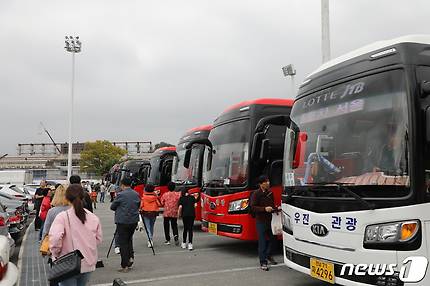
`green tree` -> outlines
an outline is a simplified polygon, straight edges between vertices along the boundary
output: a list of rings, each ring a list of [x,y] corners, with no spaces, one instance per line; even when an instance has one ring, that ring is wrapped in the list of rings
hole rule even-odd
[[[104,174],[108,172],[112,166],[120,161],[123,156],[127,154],[127,152],[119,147],[115,146],[108,141],[98,140],[94,142],[89,142],[85,143],[84,149],[81,153],[80,167],[81,171],[90,172],[94,173],[99,176]]]
[[[165,147],[171,147],[175,146],[171,144],[162,141],[154,145],[154,149],[153,149],[154,151],[160,148]]]

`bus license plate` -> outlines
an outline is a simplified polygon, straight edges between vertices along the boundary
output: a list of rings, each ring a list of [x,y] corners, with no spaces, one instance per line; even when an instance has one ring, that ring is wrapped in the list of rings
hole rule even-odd
[[[316,259],[314,258],[310,258],[310,272],[311,276],[320,280],[334,284],[334,278],[335,280],[334,271],[334,264]]]
[[[217,225],[218,224],[209,222],[208,225],[208,232],[210,233],[217,234]]]

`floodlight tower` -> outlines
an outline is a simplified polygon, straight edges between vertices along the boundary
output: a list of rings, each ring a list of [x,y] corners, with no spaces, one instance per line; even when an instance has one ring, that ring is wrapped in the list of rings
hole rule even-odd
[[[74,88],[75,66],[75,54],[81,52],[81,48],[82,44],[78,36],[74,37],[70,36],[65,36],[65,47],[66,51],[72,53],[72,70],[71,93],[71,98],[69,110],[69,122],[68,155],[68,164],[67,179],[69,179],[72,174],[72,141],[73,119],[73,114],[74,92]]]
[[[289,76],[291,77],[291,94],[293,97],[294,99],[295,95],[295,87],[294,76],[296,75],[296,71],[292,64],[288,64],[290,65],[285,66],[282,68],[284,76],[286,77]]]
[[[329,0],[321,0],[321,22],[322,48],[322,62],[324,63],[330,60],[331,56],[330,41],[330,34],[329,13]]]

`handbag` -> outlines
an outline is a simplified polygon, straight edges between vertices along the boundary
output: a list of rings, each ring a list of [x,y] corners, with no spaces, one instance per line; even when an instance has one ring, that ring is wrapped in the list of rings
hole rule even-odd
[[[281,215],[282,214],[274,212],[276,213],[272,213],[271,227],[273,235],[281,235],[282,233],[282,226]]]
[[[50,267],[47,274],[49,282],[57,283],[68,279],[81,273],[81,259],[84,258],[80,250],[76,249],[56,259],[55,261],[50,261]],[[71,230],[69,218],[67,211],[66,211],[69,227],[70,231]],[[72,245],[73,249],[75,249],[72,238],[71,236],[72,241]]]
[[[49,251],[49,237],[47,234],[42,241],[40,247],[39,252],[40,250],[41,255],[44,256],[48,255]]]

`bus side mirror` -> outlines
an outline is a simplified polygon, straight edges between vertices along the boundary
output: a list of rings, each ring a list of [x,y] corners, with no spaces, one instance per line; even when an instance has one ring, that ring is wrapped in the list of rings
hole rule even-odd
[[[265,161],[268,156],[269,152],[269,147],[270,142],[269,139],[263,139],[261,143],[261,147],[259,157],[259,159],[263,161],[264,159]]]
[[[212,148],[209,148],[208,151],[209,153],[208,154],[206,168],[207,171],[210,171],[211,169],[212,162],[213,152]]]
[[[429,95],[430,93],[430,81],[423,80],[420,85],[421,93],[421,94],[423,98]]]
[[[252,149],[251,158],[253,159],[257,159],[257,155],[259,151],[261,154],[262,142],[264,138],[264,133],[260,132],[257,132],[254,136],[252,145]]]
[[[191,155],[192,149],[187,149],[185,153],[184,159],[183,166],[188,169],[189,168]]]

